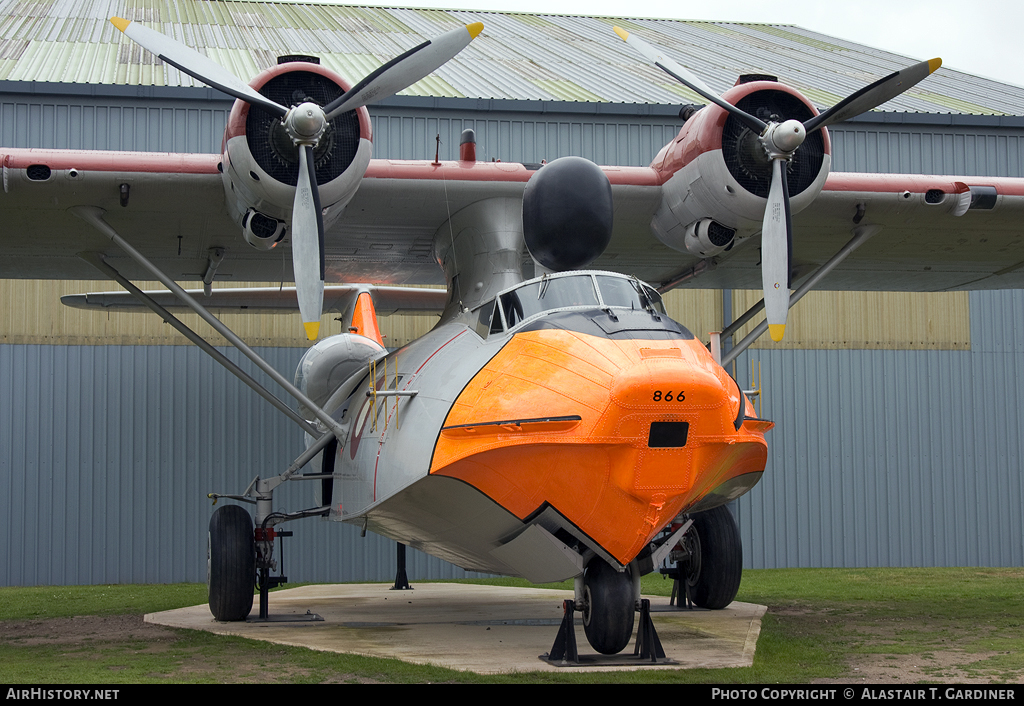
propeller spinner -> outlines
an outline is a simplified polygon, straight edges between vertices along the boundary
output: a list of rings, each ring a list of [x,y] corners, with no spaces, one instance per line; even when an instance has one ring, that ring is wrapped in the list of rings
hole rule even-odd
[[[322,311],[325,271],[323,218],[313,156],[329,121],[341,114],[389,97],[415,83],[437,69],[465,48],[484,28],[479,22],[463,26],[423,43],[380,67],[325,108],[309,101],[289,108],[265,97],[212,60],[175,40],[135,22],[113,17],[110,21],[128,37],[166,62],[202,82],[279,117],[298,154],[298,175],[293,204],[291,230],[293,265],[297,294],[303,325],[310,340],[317,339]]]
[[[941,66],[938,58],[916,64],[881,79],[847,97],[831,108],[802,122],[794,119],[766,122],[725,101],[694,75],[655,48],[619,27],[613,30],[640,54],[684,85],[711,102],[733,115],[756,134],[767,159],[771,161],[771,182],[762,223],[762,281],[767,321],[772,340],[782,341],[788,313],[790,296],[790,263],[793,239],[790,200],[786,166],[811,132],[873,109],[911,88]]]

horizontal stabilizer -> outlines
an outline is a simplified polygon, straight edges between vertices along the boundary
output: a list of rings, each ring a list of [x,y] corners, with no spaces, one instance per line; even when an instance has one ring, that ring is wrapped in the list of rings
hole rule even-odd
[[[447,293],[444,289],[356,284],[327,286],[324,290],[323,312],[343,314],[348,311],[359,293],[368,292],[372,297],[377,314],[383,316],[395,314],[417,315],[441,314],[447,300]],[[216,313],[294,313],[299,310],[295,287],[269,287],[265,288],[229,288],[213,290],[209,297],[201,290],[189,290],[188,294],[209,310]],[[129,293],[121,291],[67,295],[61,298],[62,303],[73,308],[107,310],[142,311],[147,307]],[[167,310],[178,313],[191,310],[167,290],[145,292]]]

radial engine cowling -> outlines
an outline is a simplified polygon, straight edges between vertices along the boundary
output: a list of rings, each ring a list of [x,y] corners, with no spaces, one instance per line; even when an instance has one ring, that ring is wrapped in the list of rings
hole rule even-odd
[[[771,182],[771,162],[757,135],[739,119],[716,105],[708,105],[695,113],[684,125],[676,139],[662,150],[651,165],[655,169],[672,175],[664,184],[662,201],[652,221],[652,229],[659,239],[669,247],[701,257],[710,257],[732,247],[737,240],[749,237],[761,229]],[[796,119],[801,122],[818,113],[811,103],[794,89],[775,82],[762,80],[739,84],[722,95],[723,99],[764,120]],[[786,165],[792,212],[797,213],[812,202],[823,187],[831,166],[830,141],[825,128],[811,133]]]
[[[258,249],[270,249],[285,237],[291,214],[298,177],[298,151],[282,125],[281,119],[243,101],[236,101],[230,114],[223,144],[223,175],[227,206],[231,216],[240,227],[247,242]],[[314,151],[314,164],[326,228],[338,217],[354,194],[369,164],[372,148],[370,119],[365,107],[342,114],[329,122]],[[287,61],[262,73],[249,84],[262,94],[284,106],[292,106],[308,101],[324,106],[347,91],[350,85],[334,72],[308,61]]]
[[[365,373],[368,362],[386,350],[375,341],[362,335],[345,333],[323,339],[307,350],[297,366],[294,383],[297,388],[318,406],[323,407],[333,393],[347,380],[353,375]],[[299,413],[309,421],[315,421],[315,415],[304,405],[299,403]],[[332,408],[326,412],[333,413]]]

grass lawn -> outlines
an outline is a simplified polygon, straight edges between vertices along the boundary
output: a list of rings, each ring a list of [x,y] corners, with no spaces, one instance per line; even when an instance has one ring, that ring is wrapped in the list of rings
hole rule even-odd
[[[142,614],[207,602],[203,584],[0,588],[0,683],[222,683],[247,682],[334,683],[439,683],[595,683],[599,682],[804,683],[812,680],[890,682],[894,680],[1020,683],[1024,678],[1024,569],[955,568],[951,569],[828,569],[758,570],[745,572],[738,600],[768,605],[753,667],[740,669],[647,671],[609,674],[532,673],[502,676],[482,676],[390,660],[324,653],[232,637],[144,624]],[[668,596],[672,583],[655,574],[644,578],[644,593]],[[515,580],[481,581],[529,585]]]

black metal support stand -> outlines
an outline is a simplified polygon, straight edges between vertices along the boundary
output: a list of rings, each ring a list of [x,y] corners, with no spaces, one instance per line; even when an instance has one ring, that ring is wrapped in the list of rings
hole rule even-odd
[[[399,543],[397,545],[397,564],[395,584],[391,588],[391,590],[413,590],[408,581],[406,569],[406,545]]]
[[[269,571],[266,567],[259,570],[260,577],[259,582],[260,595],[259,596],[259,616],[261,620],[267,620],[269,616],[268,600],[269,586]]]
[[[587,654],[580,656],[576,640],[574,615],[576,602],[566,599],[563,603],[563,617],[554,644],[549,652],[539,658],[554,667],[643,666],[678,664],[667,657],[653,624],[649,599],[641,599],[640,620],[633,655],[626,652],[611,655]]]
[[[649,599],[641,599],[640,622],[638,627],[637,640],[634,651],[634,655],[653,663],[666,658],[665,653],[651,618],[650,603]]]
[[[683,580],[676,578],[674,581],[670,599],[670,605],[691,610],[695,607],[690,597],[688,587]],[[682,590],[679,589],[682,585]],[[677,598],[679,602],[677,604]]]
[[[574,619],[575,605],[574,600],[564,600],[563,605],[564,615],[554,643],[549,653],[544,659],[550,662],[559,662],[563,664],[579,664],[579,657],[576,640]]]
[[[265,621],[269,619],[269,589],[285,584],[288,578],[284,576],[283,541],[283,537],[291,537],[293,533],[290,531],[278,531],[274,534],[279,538],[279,548],[281,575],[277,576],[270,576],[270,571],[269,567],[261,567],[259,570],[259,583],[260,597],[259,601],[260,609],[259,619]]]

